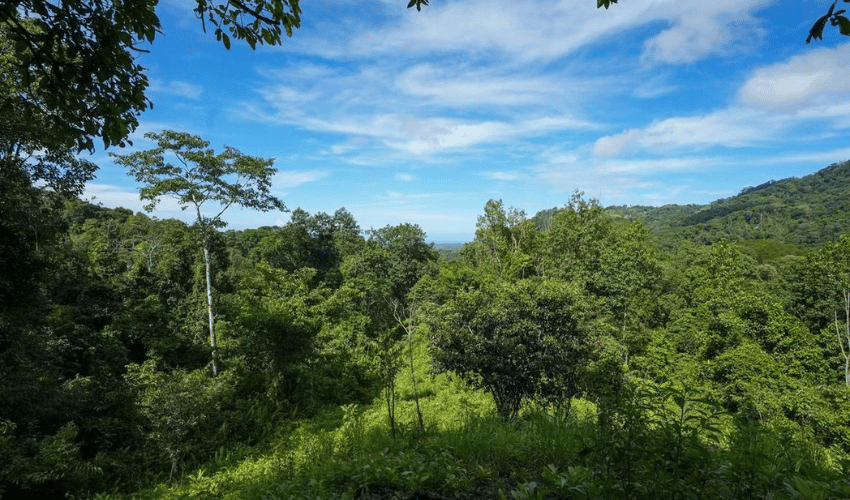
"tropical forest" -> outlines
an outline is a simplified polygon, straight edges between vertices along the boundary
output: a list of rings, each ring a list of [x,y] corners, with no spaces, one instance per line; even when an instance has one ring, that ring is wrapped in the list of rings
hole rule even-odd
[[[769,182],[707,205],[606,208],[576,192],[561,206],[532,215],[490,199],[478,219],[474,241],[455,247],[436,247],[417,224],[363,230],[344,207],[331,214],[294,209],[285,226],[240,230],[218,229],[212,216],[201,215],[195,224],[100,206],[57,189],[35,187],[9,169],[3,171],[0,306],[0,495],[4,498],[448,499],[747,498],[818,499],[850,497],[850,211],[850,162],[842,162],[805,177]],[[168,189],[189,189],[187,199],[216,192],[195,169],[175,176],[197,179],[198,186],[159,178],[154,151],[119,158],[150,181],[141,194],[154,198]],[[214,157],[196,137],[166,132],[157,139],[208,166],[233,167],[246,159],[230,151]],[[263,166],[249,161],[262,188]]]

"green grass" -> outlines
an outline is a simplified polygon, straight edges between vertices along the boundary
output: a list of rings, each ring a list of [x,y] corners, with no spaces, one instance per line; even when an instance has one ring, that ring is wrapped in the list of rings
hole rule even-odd
[[[215,461],[182,477],[172,487],[164,484],[123,498],[151,500],[178,499],[231,499],[235,500],[395,498],[632,499],[726,498],[827,499],[850,498],[849,463],[841,464],[837,456],[809,441],[804,429],[739,422],[707,402],[694,398],[684,388],[643,386],[623,395],[608,426],[599,427],[596,405],[582,400],[575,401],[570,415],[557,418],[532,404],[523,409],[516,421],[505,423],[496,416],[490,396],[470,390],[457,380],[444,375],[433,377],[427,373],[427,356],[420,348],[416,357],[417,378],[426,433],[418,432],[409,371],[398,375],[397,438],[392,440],[382,397],[369,405],[326,408],[312,418],[281,424],[274,439],[250,453],[220,454]],[[119,498],[100,494],[99,499]]]

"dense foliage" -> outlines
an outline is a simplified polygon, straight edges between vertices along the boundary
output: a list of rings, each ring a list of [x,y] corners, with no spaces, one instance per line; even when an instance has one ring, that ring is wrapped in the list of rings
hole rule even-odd
[[[125,144],[138,123],[137,117],[152,104],[145,95],[149,82],[144,68],[136,62],[136,56],[150,45],[161,31],[161,24],[156,12],[157,0],[116,1],[62,0],[7,0],[0,5],[0,45],[3,49],[0,61],[0,113],[20,118],[22,123],[37,125],[44,146],[94,150],[94,139],[101,138],[105,147]],[[297,0],[233,0],[223,4],[202,0],[195,0],[192,10],[205,27],[209,24],[218,40],[229,50],[232,39],[244,41],[253,48],[258,44],[280,45],[284,33],[289,37],[300,24],[300,7]]]
[[[349,211],[311,214],[297,208],[286,226],[234,231],[209,230],[206,259],[194,229],[181,222],[96,206],[59,191],[33,187],[24,170],[3,170],[1,199],[0,360],[0,494],[5,498],[103,497],[141,491],[140,498],[446,498],[846,498],[850,493],[850,298],[850,234],[810,248],[733,238],[710,243],[659,230],[659,219],[647,224],[575,194],[565,206],[532,216],[493,199],[483,208],[474,240],[442,259],[419,226],[403,224],[363,232]],[[812,178],[749,189],[733,203],[774,197],[778,212],[788,210],[781,194],[802,183],[830,182],[841,163]],[[218,334],[218,377],[211,374],[205,262],[209,262]],[[803,196],[812,214],[828,211]]]

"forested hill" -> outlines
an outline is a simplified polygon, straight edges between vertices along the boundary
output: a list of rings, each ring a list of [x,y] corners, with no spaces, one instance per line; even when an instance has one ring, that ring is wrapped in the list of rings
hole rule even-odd
[[[777,181],[772,180],[758,186],[744,188],[738,195],[717,200],[707,205],[667,205],[659,207],[635,206],[631,207],[617,206],[607,208],[616,217],[642,219],[657,237],[664,241],[674,238],[684,238],[705,243],[712,243],[725,239],[730,241],[753,240],[772,240],[794,245],[815,246],[831,241],[850,231],[850,160],[829,166],[811,175]]]

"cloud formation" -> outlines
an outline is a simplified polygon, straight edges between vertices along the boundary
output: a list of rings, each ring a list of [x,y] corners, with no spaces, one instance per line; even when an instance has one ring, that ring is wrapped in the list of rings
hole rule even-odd
[[[308,183],[315,182],[326,178],[331,174],[325,170],[296,171],[280,170],[274,175],[272,183],[275,187],[286,187],[290,188],[300,186]]]
[[[766,110],[787,113],[799,112],[808,108],[827,106],[846,103],[850,92],[850,73],[848,73],[848,61],[850,61],[850,43],[831,48],[820,48],[792,57],[786,61],[759,68],[753,72],[738,92],[738,99],[742,104]]]

